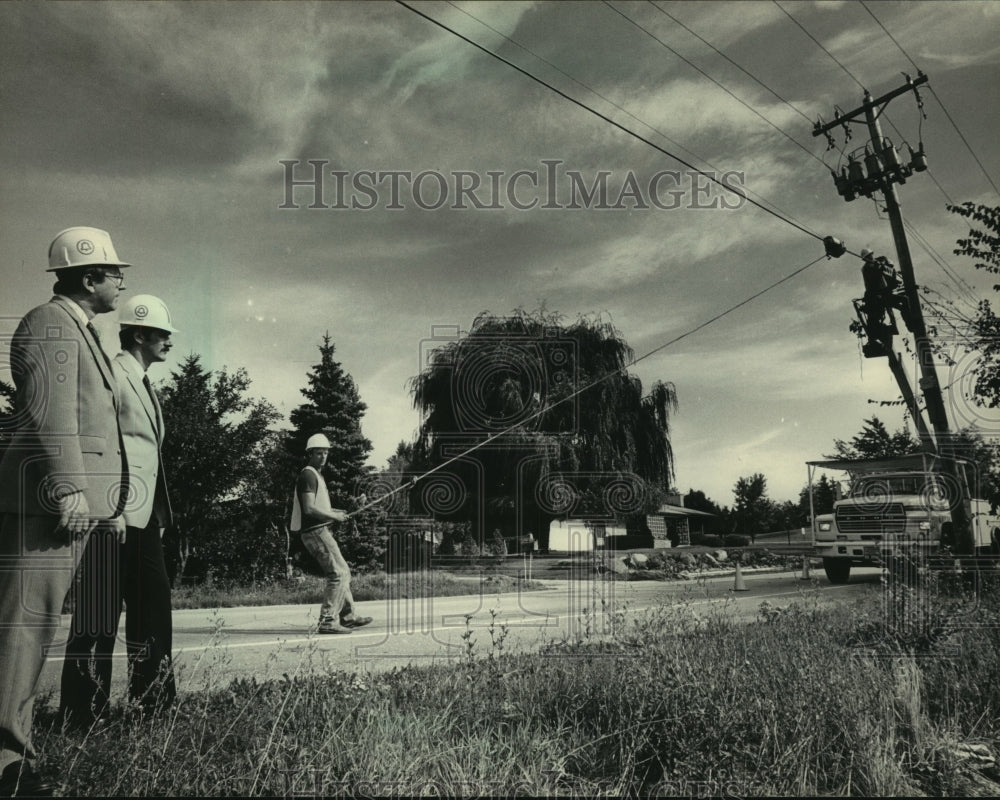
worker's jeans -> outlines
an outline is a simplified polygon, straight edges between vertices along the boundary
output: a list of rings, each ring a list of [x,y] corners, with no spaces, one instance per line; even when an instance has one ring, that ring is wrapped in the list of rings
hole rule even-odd
[[[327,525],[301,532],[302,543],[318,562],[324,573],[326,580],[324,599],[320,613],[320,618],[332,618],[336,623],[341,618],[352,614],[354,609],[353,597],[350,588],[350,569],[332,533],[332,526]]]

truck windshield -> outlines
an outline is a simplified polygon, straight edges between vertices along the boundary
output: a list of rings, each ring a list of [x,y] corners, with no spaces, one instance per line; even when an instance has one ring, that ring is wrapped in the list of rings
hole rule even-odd
[[[853,498],[863,498],[867,500],[888,499],[905,496],[921,496],[934,505],[948,502],[945,488],[936,476],[921,474],[910,475],[874,475],[858,477],[852,484],[849,496]]]

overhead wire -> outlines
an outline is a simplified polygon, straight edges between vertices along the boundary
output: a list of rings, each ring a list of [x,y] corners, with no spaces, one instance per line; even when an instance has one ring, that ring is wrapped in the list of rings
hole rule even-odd
[[[904,215],[902,218],[904,226],[911,234],[920,246],[948,277],[965,300],[977,304],[979,299],[971,285],[963,278],[957,272],[930,244]]]
[[[809,118],[770,87],[703,37],[651,0],[646,0],[655,8],[707,46],[809,122]],[[975,298],[968,284],[934,251],[912,223],[904,219],[904,223],[912,233],[914,237],[961,293]],[[802,31],[814,42],[860,86],[864,88],[859,79],[841,62],[832,55],[809,31],[782,8],[781,10],[795,22]],[[950,204],[951,199],[934,176],[929,175]],[[887,121],[901,139],[902,135],[886,114]],[[909,56],[903,52],[915,68],[919,69]],[[878,214],[878,205],[876,201],[875,207]]]
[[[826,166],[825,162],[813,152],[742,99],[725,86],[639,23],[614,6],[607,0],[602,0],[603,4],[634,26],[725,92],[730,96],[803,151],[811,158]]]
[[[633,359],[627,364],[596,379],[502,430],[494,433],[418,476],[392,490],[379,495],[377,499],[362,506],[346,515],[350,517],[376,505],[400,491],[414,487],[419,481],[448,466],[464,458],[469,454],[506,435],[523,430],[525,425],[539,418],[557,406],[575,399],[582,394],[612,378],[625,374],[628,369],[720,320],[792,279],[828,258],[825,254],[787,274],[749,296],[693,327]]]
[[[652,0],[647,0],[654,8],[695,37],[721,57],[775,97],[789,108],[800,116],[811,126],[814,122],[805,113],[791,103],[733,59],[676,17],[665,10]]]
[[[978,302],[970,286],[934,251],[912,222],[903,219],[904,224],[920,245],[965,298],[971,297],[973,302]],[[848,67],[839,60],[776,0],[771,1],[811,40],[832,60],[860,87],[867,93],[867,89]],[[862,2],[865,9],[879,24],[882,29],[897,46],[915,68],[920,71],[913,59],[906,53],[866,5]],[[928,175],[949,204],[954,203],[933,174],[931,170],[927,170]],[[881,113],[900,139],[905,139],[883,108]],[[940,309],[934,309],[933,313],[940,313]],[[876,210],[878,213],[878,206],[876,202]]]
[[[778,0],[771,1],[821,50],[846,74],[864,91],[869,91],[852,71],[831,53],[820,41],[807,30],[803,24],[779,4]],[[953,204],[952,199],[929,168],[927,174],[949,204]],[[886,121],[901,141],[906,140],[884,109],[879,115],[885,117]],[[904,53],[909,60],[913,63],[909,56]]]
[[[545,64],[579,86],[602,100],[664,139],[714,170],[721,171],[717,166],[707,159],[686,147],[659,129],[654,127],[605,95],[571,75],[547,59],[532,50],[522,43],[514,39],[450,0],[444,0],[454,9],[469,17],[499,36]],[[795,217],[782,207],[758,193],[747,187],[743,187],[745,191],[751,194],[794,221]]]
[[[822,242],[824,237],[755,200],[736,188],[659,145],[624,125],[565,92],[526,69],[475,41],[420,10],[405,0],[395,0],[398,4],[513,69],[561,97],[602,120],[630,136],[683,165],[723,189],[743,199],[779,220]],[[846,252],[861,259],[861,255],[845,248]]]
[[[960,139],[995,192],[1000,194],[996,184],[969,143],[943,102],[936,94],[932,86],[928,85],[928,89],[939,105],[947,118],[954,128]],[[908,60],[915,69],[919,69],[915,61],[863,0],[860,3],[885,34]]]

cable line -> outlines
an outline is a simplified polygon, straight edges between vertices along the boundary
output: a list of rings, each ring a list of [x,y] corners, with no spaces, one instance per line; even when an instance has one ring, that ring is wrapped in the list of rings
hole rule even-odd
[[[444,0],[453,8],[472,19],[553,69],[582,88],[614,107],[649,130],[655,133],[717,172],[723,172],[717,166],[707,159],[684,146],[660,130],[654,127],[611,99],[569,74],[555,64],[536,53],[529,48],[468,11],[456,5],[450,0]],[[790,219],[796,220],[794,216],[777,204],[747,187],[742,187],[745,191],[758,198]]]
[[[398,4],[469,44],[486,54],[503,63],[570,102],[690,169],[725,190],[743,199],[783,222],[822,242],[824,237],[769,208],[707,172],[696,167],[691,163],[570,95],[502,56],[421,11],[404,0],[395,0]],[[860,254],[848,250],[844,251],[861,259]]]
[[[828,50],[791,14],[779,4],[778,0],[771,1],[811,40],[845,72],[862,90],[867,91],[866,87]]]
[[[651,0],[647,0],[651,5],[678,25],[688,32],[746,75],[804,119],[811,127],[814,122],[807,115],[746,69],[678,19]]]
[[[903,215],[902,220],[906,228],[930,257],[952,281],[959,292],[967,300],[974,305],[978,303],[978,297],[969,283],[957,273],[929,243],[908,219]]]
[[[524,425],[542,416],[551,409],[575,398],[610,379],[627,374],[626,371],[640,362],[698,332],[792,279],[829,257],[823,255],[785,275],[764,288],[681,334],[663,343],[641,355],[619,369],[609,372],[514,424],[491,435],[438,465],[392,490],[380,495],[377,499],[364,505],[346,515],[351,517],[378,504],[402,490],[412,488],[419,481],[455,462],[501,437],[521,429]]]
[[[916,63],[886,28],[879,18],[875,15],[864,1],[860,0],[860,4],[865,10],[879,26],[886,35],[896,46],[900,51],[910,62],[914,69],[921,71]]]
[[[655,35],[606,0],[601,0],[606,6],[648,36],[721,89],[738,102],[794,144],[812,158],[825,166],[825,162],[814,153],[772,122],[766,117],[714,78]]]
[[[981,171],[995,192],[1000,194],[996,184],[989,174],[944,104],[934,91],[933,87],[928,84],[928,89],[939,105]],[[879,26],[885,34],[896,46],[899,50],[910,62],[913,67],[919,71],[918,67],[913,59],[868,6],[861,0],[862,6]],[[949,203],[953,204],[950,198]]]

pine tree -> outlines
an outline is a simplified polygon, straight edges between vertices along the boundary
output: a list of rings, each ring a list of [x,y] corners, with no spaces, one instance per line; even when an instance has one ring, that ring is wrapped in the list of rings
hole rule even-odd
[[[352,378],[334,358],[335,346],[327,333],[319,347],[321,359],[307,376],[308,386],[301,390],[307,401],[291,412],[289,418],[294,430],[287,440],[290,452],[298,463],[302,463],[306,441],[313,434],[324,433],[330,441],[331,445],[326,465],[323,471],[334,507],[344,508],[349,506],[349,499],[356,495],[360,479],[369,471],[363,466],[373,444],[361,433],[361,420],[367,407],[362,401]]]
[[[211,372],[204,368],[198,355],[192,354],[186,358],[159,392],[166,432],[162,453],[174,515],[174,525],[164,538],[169,568],[182,575],[196,570],[188,564],[188,557],[197,552],[201,561],[199,568],[220,575],[235,572],[242,578],[253,578],[243,561],[233,554],[252,552],[245,534],[235,535],[232,517],[247,517],[240,501],[249,486],[258,481],[271,425],[281,416],[266,400],[247,397],[250,380],[245,370]]]

